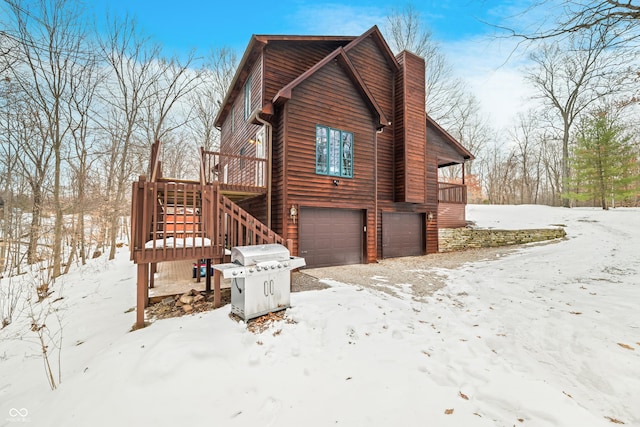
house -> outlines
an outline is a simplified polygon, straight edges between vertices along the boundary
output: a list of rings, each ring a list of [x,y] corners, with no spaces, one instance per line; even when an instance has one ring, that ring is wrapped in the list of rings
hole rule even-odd
[[[285,239],[292,240],[295,254],[306,258],[307,265],[312,267],[373,262],[381,258],[426,254],[438,252],[438,222],[443,221],[450,226],[464,226],[465,186],[449,184],[439,189],[438,168],[463,163],[474,157],[425,113],[425,61],[405,50],[395,57],[376,26],[358,37],[253,35],[216,120],[221,133],[220,153],[247,158],[243,161],[217,163],[219,182],[232,182],[238,173],[254,179],[254,184],[264,184],[264,191],[237,197],[237,203]],[[251,159],[265,159],[264,163],[251,163]]]
[[[220,150],[215,152],[201,149],[199,179],[179,180],[163,176],[159,160],[160,142],[153,144],[148,174],[132,184],[131,258],[137,265],[137,326],[144,326],[144,315],[158,262],[206,259],[207,264],[223,262],[229,247],[278,242],[287,246],[292,254],[304,257],[308,267],[369,263],[384,258],[428,254],[438,252],[438,226],[456,227],[465,225],[466,186],[462,184],[438,183],[438,168],[463,164],[474,157],[425,113],[425,61],[407,50],[394,56],[376,26],[359,36],[252,36],[215,122],[221,133]],[[214,302],[219,305],[220,283],[218,271],[214,277]],[[206,290],[211,290],[210,268],[206,267]]]

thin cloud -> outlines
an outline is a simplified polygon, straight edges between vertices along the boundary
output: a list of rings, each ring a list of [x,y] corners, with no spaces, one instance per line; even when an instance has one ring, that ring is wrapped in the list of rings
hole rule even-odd
[[[470,91],[480,100],[484,111],[490,114],[492,123],[496,128],[508,128],[512,126],[519,112],[523,112],[529,108],[532,102],[533,89],[524,81],[524,69],[529,63],[527,56],[514,51],[517,41],[513,39],[498,39],[487,37],[476,37],[453,42],[443,42],[442,46],[452,64],[456,74],[468,83]]]
[[[381,8],[369,6],[355,6],[333,3],[315,3],[307,5],[292,13],[291,18],[291,22],[296,22],[298,28],[304,28],[304,34],[343,35],[357,35],[361,34],[374,25],[379,25],[386,21],[387,11]]]

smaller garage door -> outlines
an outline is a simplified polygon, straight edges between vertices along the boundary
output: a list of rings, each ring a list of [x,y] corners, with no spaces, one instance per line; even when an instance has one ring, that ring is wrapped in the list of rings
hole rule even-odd
[[[303,208],[300,213],[299,238],[299,249],[300,256],[305,258],[307,267],[319,267],[362,263],[363,250],[363,211],[343,209]]]
[[[382,254],[383,258],[387,258],[407,256],[417,256],[423,254],[424,240],[424,214],[418,213],[383,213],[382,218],[383,244]]]

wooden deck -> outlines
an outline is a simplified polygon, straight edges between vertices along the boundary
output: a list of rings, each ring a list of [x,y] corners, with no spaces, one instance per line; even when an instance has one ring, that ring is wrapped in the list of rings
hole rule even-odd
[[[203,276],[199,283],[192,277],[194,261],[183,260],[181,261],[173,261],[158,263],[156,272],[154,276],[154,287],[149,289],[149,298],[152,303],[167,297],[185,293],[192,289],[199,291],[205,291],[205,279]],[[221,289],[230,288],[231,279],[221,279]]]
[[[200,292],[206,290],[206,277],[197,282],[193,277],[193,264],[197,259],[208,260],[213,264],[225,262],[228,248],[238,246],[278,243],[292,247],[292,241],[285,240],[223,194],[218,181],[208,181],[207,172],[211,179],[217,175],[215,171],[232,173],[235,169],[223,168],[230,162],[240,162],[247,166],[251,158],[247,156],[228,156],[224,160],[218,152],[206,157],[202,150],[199,180],[186,180],[163,177],[159,159],[160,141],[153,143],[150,167],[151,176],[149,181],[144,175],[132,184],[131,225],[131,260],[137,264],[136,327],[144,327],[145,308],[152,303],[172,295],[183,294],[193,289]],[[244,170],[240,177],[226,176],[224,184],[231,196],[240,198],[265,192],[265,159],[257,159],[252,174]],[[222,294],[230,289],[230,281],[221,280],[220,274],[217,270],[211,278],[211,288],[214,292],[214,306],[220,306]],[[250,177],[254,181],[243,181]],[[229,162],[222,164],[221,159]]]

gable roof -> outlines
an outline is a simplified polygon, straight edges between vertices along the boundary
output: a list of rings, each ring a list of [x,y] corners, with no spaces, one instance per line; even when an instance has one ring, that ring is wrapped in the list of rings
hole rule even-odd
[[[431,125],[435,130],[443,136],[445,142],[457,152],[465,160],[463,161],[475,159],[475,156],[463,146],[452,136],[445,130],[432,118],[427,114],[427,125]],[[459,163],[455,162],[450,162],[445,164],[439,164],[438,167],[448,166]]]
[[[347,52],[348,52],[356,47],[364,40],[370,37],[383,53],[385,59],[389,65],[395,71],[400,71],[400,66],[395,56],[389,47],[378,27],[375,25],[360,36],[356,38],[343,48]]]
[[[371,110],[376,113],[379,118],[379,128],[392,124],[387,118],[381,109],[343,48],[339,48],[284,87],[277,93],[272,102],[275,104],[281,103],[291,99],[293,89],[305,81],[326,65],[335,59],[342,65],[347,75],[352,81]]]
[[[346,45],[357,37],[351,36],[319,36],[273,35],[257,35],[253,34],[251,38],[242,58],[237,67],[236,72],[231,83],[228,91],[222,103],[214,122],[215,126],[219,127],[229,113],[236,98],[241,91],[250,71],[252,65],[259,57],[262,51],[267,44],[271,42],[281,41],[304,42],[322,42],[331,41],[340,43]]]

